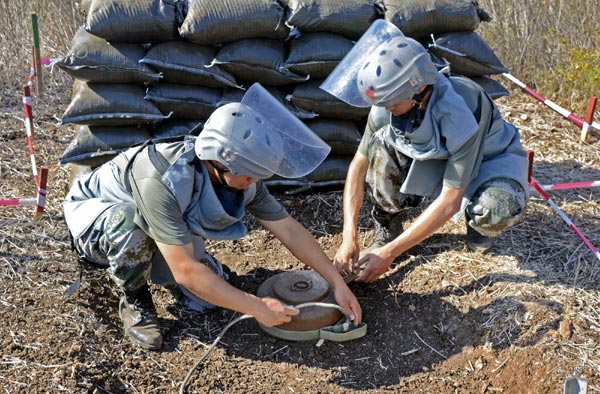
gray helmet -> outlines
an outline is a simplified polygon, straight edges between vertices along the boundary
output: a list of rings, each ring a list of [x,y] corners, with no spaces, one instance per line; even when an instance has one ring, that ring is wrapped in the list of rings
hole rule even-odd
[[[235,175],[244,175],[260,179],[265,179],[271,177],[282,161],[283,149],[281,140],[276,133],[269,136],[265,120],[249,108],[240,103],[230,103],[216,109],[207,121],[195,144],[196,155],[203,160],[214,160],[224,165]],[[244,124],[245,131],[241,133],[234,133],[236,121]]]
[[[246,92],[241,103],[230,103],[216,109],[205,123],[203,130],[196,139],[195,150],[198,157],[203,160],[215,160],[225,166],[235,175],[244,175],[260,179],[265,179],[277,174],[283,177],[295,178],[303,176],[311,172],[325,159],[331,148],[326,144],[311,130],[288,110],[259,84],[255,83]]]
[[[412,99],[416,92],[424,86],[433,84],[437,81],[438,75],[437,70],[425,48],[419,42],[407,37],[394,37],[380,44],[370,56],[359,70],[357,76],[357,85],[360,93],[364,100],[376,106],[385,107],[404,101]]]
[[[437,80],[437,71],[430,57],[424,47],[414,40],[406,37],[397,27],[388,21],[378,19],[372,23],[368,30],[362,35],[360,39],[320,86],[324,90],[341,100],[356,107],[369,107],[373,105],[385,107],[403,100],[410,100],[418,89],[425,85],[434,84]]]

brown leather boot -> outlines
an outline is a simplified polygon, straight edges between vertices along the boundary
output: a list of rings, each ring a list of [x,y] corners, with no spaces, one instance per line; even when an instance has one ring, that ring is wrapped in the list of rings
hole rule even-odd
[[[466,242],[469,249],[474,252],[479,252],[484,253],[488,251],[492,247],[494,239],[493,237],[489,237],[481,234],[470,226],[467,219],[467,225]]]
[[[134,343],[145,349],[152,350],[159,350],[162,346],[162,336],[159,325],[156,310],[148,286],[146,285],[134,293],[127,292],[121,297],[119,307],[119,316],[123,322],[125,335]]]

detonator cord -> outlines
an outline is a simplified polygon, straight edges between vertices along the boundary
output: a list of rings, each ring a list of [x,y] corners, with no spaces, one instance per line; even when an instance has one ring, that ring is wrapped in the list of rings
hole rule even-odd
[[[236,318],[226,325],[221,331],[210,346],[208,347],[204,353],[188,373],[182,383],[179,393],[181,394],[185,394],[185,389],[194,371],[202,364],[222,338],[229,328],[241,321],[250,318],[254,317],[250,315],[245,314]],[[343,329],[348,331],[351,319],[345,310],[336,304],[316,302],[308,302],[301,304],[292,307],[299,309],[313,306],[333,308],[339,310],[346,318]]]

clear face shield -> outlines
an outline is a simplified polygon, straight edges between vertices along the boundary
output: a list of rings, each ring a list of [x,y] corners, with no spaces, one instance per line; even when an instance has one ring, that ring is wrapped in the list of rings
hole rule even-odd
[[[371,57],[382,43],[389,41],[397,37],[404,37],[404,35],[394,24],[381,19],[374,22],[333,71],[319,87],[348,104],[358,107],[370,107],[372,103],[364,99],[358,88],[357,77],[360,68],[365,66],[366,60]]]
[[[263,87],[256,82],[247,91],[242,99],[239,113],[235,117],[232,127],[231,150],[249,162],[263,168],[269,172],[288,178],[295,178],[307,175],[320,165],[332,149],[310,129],[287,109]]]

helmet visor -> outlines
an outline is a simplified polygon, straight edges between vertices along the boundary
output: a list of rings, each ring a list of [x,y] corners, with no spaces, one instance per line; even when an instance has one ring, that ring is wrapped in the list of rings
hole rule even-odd
[[[350,105],[358,107],[369,107],[373,104],[363,98],[358,88],[357,81],[358,70],[365,64],[365,60],[369,58],[379,45],[396,37],[404,37],[404,35],[393,23],[380,19],[372,23],[368,30],[363,34],[359,40],[330,74],[320,86],[320,88]]]
[[[332,149],[310,129],[287,109],[263,87],[259,83],[255,83],[247,91],[241,101],[242,107],[248,109],[254,118],[250,121],[242,116],[236,118],[232,127],[232,135],[245,137],[231,142],[238,146],[232,148],[246,159],[268,171],[287,178],[295,178],[307,175],[320,165]],[[252,131],[247,127],[252,125]]]

